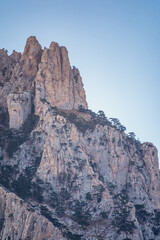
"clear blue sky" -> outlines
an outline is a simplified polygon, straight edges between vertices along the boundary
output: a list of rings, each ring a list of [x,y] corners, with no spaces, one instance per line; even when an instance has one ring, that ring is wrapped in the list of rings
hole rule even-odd
[[[14,49],[22,52],[27,38],[31,35],[35,35],[42,46],[49,47],[50,41],[55,41],[62,45],[66,46],[68,50],[71,64],[79,68],[82,76],[89,106],[93,111],[103,110],[107,117],[117,117],[126,128],[128,132],[133,131],[141,141],[149,141],[154,143],[160,151],[160,45],[160,0],[44,0],[0,0],[0,25],[1,29],[0,48],[7,48],[10,54]]]

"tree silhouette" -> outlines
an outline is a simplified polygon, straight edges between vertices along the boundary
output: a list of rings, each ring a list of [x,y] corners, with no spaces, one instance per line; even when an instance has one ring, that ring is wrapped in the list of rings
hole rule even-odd
[[[112,123],[112,127],[113,125],[116,129],[122,131],[120,132],[124,132],[126,129],[126,127],[122,125],[118,119],[116,118],[110,118],[110,119]]]
[[[135,140],[136,134],[133,132],[129,132],[128,135],[128,137],[134,140]]]

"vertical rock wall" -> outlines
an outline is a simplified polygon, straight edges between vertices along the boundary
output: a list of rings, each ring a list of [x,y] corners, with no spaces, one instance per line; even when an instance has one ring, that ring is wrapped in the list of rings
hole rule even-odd
[[[31,112],[31,94],[28,92],[21,92],[23,93],[15,94],[9,94],[7,98],[8,109],[9,113],[9,127],[12,128],[19,129],[27,118],[28,116]]]
[[[64,47],[60,47],[56,42],[52,42],[48,50],[46,47],[43,51],[36,37],[32,36],[28,38],[22,55],[14,51],[12,55],[9,56],[5,50],[0,50],[0,106],[9,107],[10,123],[10,127],[18,129],[23,123],[25,118],[25,114],[22,109],[23,105],[21,100],[21,96],[26,97],[22,92],[30,91],[34,97],[35,110],[37,115],[44,111],[44,101],[48,103],[53,107],[70,110],[76,109],[81,105],[85,108],[87,108],[86,98],[81,77],[79,71],[76,67],[71,68],[68,56],[68,50]],[[26,105],[26,116],[28,113],[28,104]],[[8,105],[7,102],[7,98],[8,94]],[[18,103],[19,99],[21,103]]]
[[[39,65],[39,70],[36,77],[36,97],[35,101],[36,109],[38,115],[43,108],[42,101],[45,99],[51,106],[55,106],[62,109],[69,109],[69,110],[78,108],[78,106],[83,105],[87,109],[87,105],[85,93],[83,86],[82,80],[79,73],[78,69],[74,68],[72,69],[70,66],[67,49],[64,47],[60,47],[56,42],[52,42],[49,48],[44,50],[42,54],[41,62]]]

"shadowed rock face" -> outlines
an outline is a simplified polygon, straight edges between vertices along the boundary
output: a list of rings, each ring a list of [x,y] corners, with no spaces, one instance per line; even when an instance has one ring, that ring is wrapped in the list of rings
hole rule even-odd
[[[82,81],[78,69],[70,67],[67,50],[53,41],[48,49],[42,49],[35,37],[30,37],[27,41],[23,55],[15,52],[9,57],[4,49],[0,51],[0,83],[4,83],[0,87],[0,114],[1,118],[0,125],[0,239],[35,239],[62,240],[60,239],[77,240],[143,240],[160,239],[160,182],[157,150],[152,144],[147,142],[142,144],[133,138],[125,134],[123,130],[110,122],[102,113],[96,114],[88,110]],[[4,123],[9,111],[10,129]]]
[[[21,92],[23,93],[13,94],[9,94],[7,98],[7,100],[9,115],[10,120],[9,127],[11,128],[18,129],[23,125],[29,114],[31,114],[31,96],[30,92]]]

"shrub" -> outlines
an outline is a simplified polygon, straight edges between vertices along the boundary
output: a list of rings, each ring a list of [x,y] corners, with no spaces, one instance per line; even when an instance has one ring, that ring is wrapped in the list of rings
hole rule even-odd
[[[129,221],[128,222],[127,217],[129,213],[130,212],[127,212],[124,208],[121,213],[120,211],[116,216],[114,222],[113,220],[113,225],[117,227],[118,228],[117,233],[124,232],[128,232],[132,234],[134,229],[136,228],[134,221]]]
[[[89,224],[89,220],[91,216],[90,215],[89,211],[85,211],[84,207],[86,204],[85,202],[81,202],[77,200],[74,207],[74,211],[75,213],[73,215],[73,219],[79,224],[83,226],[88,226]]]
[[[15,191],[18,195],[19,196],[23,198],[25,198],[31,195],[31,183],[30,179],[29,179],[25,176],[24,176],[21,174],[18,179],[19,180],[14,180],[12,184],[12,188],[13,187]]]
[[[99,174],[98,177],[99,180],[104,183],[104,179],[103,175]]]
[[[10,179],[13,173],[16,173],[16,166],[12,166],[14,167],[7,165],[6,166],[2,166],[1,168],[1,172],[0,183],[5,187],[9,189],[10,189]]]
[[[35,184],[32,184],[32,194],[33,198],[37,200],[37,201],[41,203],[41,201],[42,203],[44,199],[43,196],[43,189],[39,186]]]
[[[1,218],[0,221],[0,233],[1,231],[2,230],[5,219],[3,218]]]
[[[82,235],[75,234],[69,231],[66,232],[62,235],[67,238],[69,240],[81,240],[82,239]]]
[[[86,195],[86,199],[90,201],[92,200],[92,197],[89,191]]]
[[[146,221],[148,217],[149,215],[150,217],[150,213],[147,212],[144,207],[145,207],[144,204],[137,204],[136,206],[135,204],[136,212],[136,216],[139,222],[141,222],[141,223]]]
[[[69,200],[70,198],[71,197],[69,192],[64,188],[62,188],[60,194],[59,192],[59,196],[62,201],[65,200]]]
[[[159,234],[160,230],[160,228],[155,226],[154,227],[153,225],[152,230],[155,236],[157,236]]]
[[[20,144],[20,143],[19,139],[15,139],[17,138],[14,139],[10,141],[9,141],[6,151],[7,151],[10,158],[14,155],[12,154],[17,151]]]
[[[107,218],[108,218],[107,214],[108,213],[104,212],[99,213],[101,214],[102,218],[106,219]]]
[[[130,165],[135,165],[135,162],[134,161],[130,161]]]
[[[10,158],[12,157],[14,153],[18,150],[19,146],[24,143],[28,139],[29,135],[31,132],[35,127],[39,119],[39,117],[33,114],[30,114],[27,119],[24,123],[20,129],[20,130],[11,129],[4,133],[6,136],[6,141],[8,145],[6,149]]]
[[[56,214],[60,217],[62,217],[64,215],[65,211],[63,206],[61,205],[62,206],[57,206],[56,209]]]
[[[94,188],[98,191],[97,192],[95,195],[97,196],[97,203],[101,202],[102,197],[102,193],[106,190],[105,189],[102,185],[99,185]]]
[[[131,222],[127,221],[123,221],[118,224],[120,224],[119,228],[118,233],[123,231],[124,232],[128,232],[132,234],[134,229],[136,228],[135,224],[132,220]]]
[[[41,214],[47,218],[54,226],[59,228],[62,232],[63,236],[67,238],[69,240],[80,240],[82,239],[82,235],[75,234],[69,231],[66,226],[65,226],[61,223],[58,221],[58,219],[52,217],[52,213],[50,212],[46,206],[41,206]]]
[[[160,211],[155,210],[155,221],[158,226],[160,223]]]

